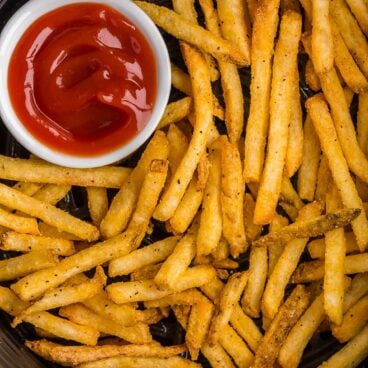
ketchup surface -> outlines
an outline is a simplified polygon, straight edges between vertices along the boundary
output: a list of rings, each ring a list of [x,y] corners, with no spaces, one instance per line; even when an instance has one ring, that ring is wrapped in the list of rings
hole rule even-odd
[[[147,123],[151,115],[156,96],[157,84],[156,62],[150,46],[141,32],[126,18],[110,7],[101,4],[89,3],[79,3],[59,8],[43,16],[30,26],[16,46],[9,65],[8,85],[11,101],[19,119],[32,135],[52,149],[66,153],[81,156],[95,156],[112,151],[132,139]]]

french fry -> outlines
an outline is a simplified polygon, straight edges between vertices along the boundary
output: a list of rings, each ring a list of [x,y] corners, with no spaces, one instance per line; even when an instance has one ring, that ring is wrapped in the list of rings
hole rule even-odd
[[[209,137],[210,129],[213,124],[212,117],[213,113],[212,96],[212,92],[208,69],[206,63],[201,54],[187,45],[183,44],[182,48],[186,49],[186,62],[192,82],[195,117],[195,122],[193,134],[188,149],[179,166],[172,178],[168,188],[163,195],[160,202],[155,211],[154,216],[157,220],[165,221],[172,217],[182,198],[189,183],[192,178],[201,156],[205,152],[207,141]]]
[[[168,157],[169,151],[169,144],[165,134],[161,131],[157,131],[145,150],[138,163],[129,176],[119,191],[115,196],[105,216],[100,225],[101,233],[105,238],[110,238],[122,232],[127,225],[138,199],[141,187],[148,171],[152,160],[164,160]]]
[[[272,273],[269,278],[262,299],[262,310],[264,315],[269,318],[274,318],[277,313],[279,308],[282,303],[284,297],[285,289],[293,273],[297,266],[303,251],[309,239],[307,238],[295,239],[287,243],[274,268]],[[322,209],[320,203],[314,202],[305,207],[301,210],[296,223],[303,221],[307,221],[316,217],[321,213]]]
[[[368,223],[366,215],[364,211],[362,202],[358,194],[353,181],[350,175],[348,166],[343,153],[342,149],[339,144],[335,128],[326,104],[320,95],[318,95],[307,100],[306,105],[308,111],[311,116],[312,121],[320,140],[321,147],[327,158],[333,179],[340,193],[342,202],[346,206],[353,206],[362,210],[356,219],[352,221],[352,225],[353,231],[357,238],[357,242],[362,252],[368,244]],[[339,122],[336,126],[340,126]]]
[[[13,158],[0,155],[0,178],[10,180],[17,180],[27,182],[66,185],[91,186],[95,186],[111,188],[119,188],[129,174],[131,170],[127,168],[120,167],[108,166],[90,169],[82,169],[68,168],[54,165],[38,159],[27,159]]]
[[[329,174],[328,174],[330,171],[328,162],[327,158],[323,153],[322,155],[319,164],[317,177],[317,181],[315,193],[315,199],[318,200],[325,201],[326,194],[328,186]]]
[[[175,287],[175,284],[179,277],[187,270],[190,265],[196,254],[195,233],[188,232],[178,241],[173,251],[167,258],[163,263],[159,270],[154,279],[155,282],[159,287],[171,289]]]
[[[268,127],[270,103],[269,101],[271,88],[271,63],[273,55],[274,43],[279,21],[278,13],[280,0],[260,0],[257,5],[257,9],[255,13],[252,32],[251,64],[252,66],[252,78],[250,88],[251,101],[250,106],[249,117],[247,123],[244,154],[244,176],[246,182],[259,182],[261,178],[262,170],[264,162],[264,151],[266,142]]]
[[[325,239],[323,238],[319,238],[321,239],[316,239],[311,241],[307,246],[309,254],[313,259],[318,258],[322,259],[325,258]],[[346,245],[346,254],[354,253],[359,252],[359,248],[356,242],[356,240],[355,235],[351,232],[347,232],[345,233]]]
[[[229,257],[230,253],[230,248],[228,243],[225,238],[221,238],[216,248],[212,253],[213,259],[214,257],[214,262],[217,262],[225,260]]]
[[[294,273],[291,279],[291,283],[301,283],[314,281],[322,279],[324,276],[324,262],[319,260],[315,261],[307,262],[300,264]],[[368,253],[362,253],[360,254],[347,256],[345,257],[344,272],[346,274],[352,274],[364,272],[368,271],[367,261],[368,259]]]
[[[171,254],[175,247],[180,237],[170,237],[154,243],[143,248],[138,249],[123,257],[113,260],[109,264],[109,276],[114,277],[120,275],[127,275],[139,269],[153,264],[158,263],[164,260]]]
[[[268,367],[272,366],[276,360],[282,346],[290,331],[307,308],[309,303],[310,296],[307,290],[302,285],[298,285],[281,307],[272,322],[256,352],[252,366],[253,368]]]
[[[321,151],[318,137],[315,131],[311,120],[309,115],[307,115],[304,125],[303,155],[302,163],[300,168],[298,172],[298,180],[297,185],[300,198],[310,201],[313,201],[315,194],[315,190],[317,182],[318,169],[319,165]]]
[[[175,124],[171,124],[169,128],[167,134],[167,138],[169,143],[169,147],[168,162],[169,160],[171,174],[175,172],[188,147],[188,140],[185,135]]]
[[[108,208],[108,201],[107,192],[105,188],[95,187],[87,187],[86,189],[87,193],[88,203],[89,212],[92,220],[92,222],[95,226],[99,226],[102,220],[105,216],[107,212]]]
[[[247,248],[247,244],[245,234],[243,214],[243,202],[245,186],[242,174],[242,166],[238,149],[234,144],[229,143],[227,139],[222,140],[221,153],[221,198],[222,220],[222,227],[223,235],[229,243],[231,255],[236,258],[240,254],[245,252]]]
[[[335,337],[341,342],[345,342],[351,339],[357,335],[364,327],[368,322],[368,296],[365,296],[355,303],[352,307],[347,310],[342,319],[342,323],[332,326],[332,332]]]
[[[123,345],[107,345],[91,347],[87,346],[66,346],[58,344],[45,340],[28,341],[25,344],[28,348],[38,355],[50,361],[65,365],[70,365],[75,366],[81,364],[115,356],[149,357],[168,358],[183,353],[186,349],[184,345],[177,345],[164,347],[156,344],[149,344],[137,345],[133,344]]]
[[[303,201],[300,198],[298,194],[295,190],[289,178],[284,175],[282,179],[281,193],[280,194],[282,200],[288,203],[293,205],[297,210],[300,210],[304,205]]]
[[[58,263],[58,257],[50,250],[40,250],[36,251],[33,251],[26,254],[11,258],[0,261],[0,281],[12,280],[30,274],[39,270],[47,269],[54,266]]]
[[[249,60],[231,43],[215,35],[201,27],[189,21],[182,16],[167,8],[143,1],[135,1],[136,4],[149,15],[152,20],[160,27],[180,40],[193,45],[219,59],[226,61],[230,61],[241,66],[249,65]]]
[[[213,368],[234,368],[236,367],[233,363],[230,357],[224,349],[220,344],[215,344],[211,345],[207,343],[206,343],[201,346],[201,351]]]
[[[358,22],[360,27],[365,34],[368,35],[368,7],[367,3],[363,0],[348,0],[346,1],[349,6],[351,11],[355,17]]]
[[[335,63],[344,80],[349,87],[356,93],[360,93],[368,88],[368,82],[366,78],[359,68],[356,64],[340,33],[338,27],[333,19],[330,19],[333,40],[334,54]]]
[[[78,342],[87,345],[96,345],[98,340],[99,334],[98,330],[92,327],[88,326],[84,326],[64,319],[53,315],[44,311],[37,313],[25,317],[24,321],[53,334],[58,337],[62,338],[66,340],[70,340]]]
[[[328,72],[333,68],[334,62],[334,58],[332,36],[329,18],[329,0],[312,0],[312,38],[311,42],[312,46],[312,59],[314,67],[318,75]]]
[[[189,305],[173,305],[171,308],[177,320],[177,321],[184,330],[187,328],[191,306]]]
[[[71,185],[65,185],[47,184],[49,185],[45,185],[36,192],[32,197],[38,200],[52,205],[56,205],[60,200],[64,198],[71,189]]]
[[[280,28],[280,34],[275,51],[270,104],[270,120],[269,135],[266,159],[258,193],[254,217],[254,223],[261,225],[270,223],[274,215],[281,189],[281,185],[287,149],[288,133],[292,96],[296,75],[298,47],[301,35],[301,15],[293,12],[286,12],[282,17]]]
[[[364,329],[356,336],[344,346],[341,350],[336,353],[325,362],[319,366],[322,368],[352,368],[356,367],[367,357],[368,353],[368,325],[366,325]]]
[[[247,284],[241,301],[244,311],[250,316],[256,318],[260,317],[260,304],[264,289],[267,277],[268,271],[268,253],[267,248],[263,247],[259,248],[252,246],[250,251],[249,266],[249,276]]]
[[[60,308],[59,315],[66,318],[75,323],[98,330],[99,331],[108,335],[117,336],[128,342],[139,344],[151,343],[152,339],[147,324],[138,323],[133,326],[122,326],[115,321],[111,321],[93,312],[81,304],[73,304]]]
[[[55,227],[47,224],[41,221],[38,224],[39,229],[41,236],[49,237],[54,238],[60,238],[71,241],[81,241],[81,239],[77,237],[77,236],[64,231],[60,231]]]
[[[343,311],[345,313],[361,298],[368,292],[368,273],[360,273],[356,275],[355,275],[348,289],[345,294],[344,299]]]
[[[10,229],[20,233],[38,235],[39,231],[36,219],[27,217],[19,216],[0,208],[0,225],[4,228],[4,232]]]
[[[368,126],[367,122],[368,114],[368,93],[361,93],[359,96],[359,103],[357,115],[357,129],[358,141],[362,149],[366,156],[368,155]]]
[[[245,287],[248,280],[248,272],[239,272],[232,275],[228,280],[221,292],[217,306],[215,315],[211,323],[209,334],[209,340],[212,344],[218,342],[223,327],[230,321],[232,313],[234,309],[235,304],[239,302],[242,293]]]
[[[278,243],[279,244],[284,244],[296,238],[316,237],[324,234],[333,229],[345,226],[355,219],[360,214],[361,210],[359,209],[344,209],[328,214],[319,216],[312,219],[293,223],[285,227],[280,230],[263,236],[254,242],[253,243],[254,246],[267,246]]]
[[[70,256],[75,253],[74,243],[68,240],[60,238],[53,238],[33,235],[27,234],[22,234],[15,232],[8,232],[3,235],[2,241],[0,247],[2,250],[9,251],[25,252],[25,253],[38,250],[50,250],[56,255]]]
[[[221,153],[219,149],[215,148],[211,148],[209,155],[210,170],[202,201],[202,209],[200,217],[200,223],[197,238],[197,255],[198,257],[210,254],[217,246],[221,238],[222,232],[221,194]]]
[[[13,187],[13,189],[15,189],[27,195],[32,196],[39,190],[44,186],[41,184],[34,183],[30,182],[17,182]]]
[[[252,24],[254,23],[255,13],[256,13],[257,5],[258,0],[247,0],[246,2],[250,20]]]
[[[345,1],[341,0],[335,1],[330,1],[330,13],[332,17],[338,26],[340,33],[343,38],[346,45],[350,51],[364,75],[368,78],[368,65],[367,61],[368,55],[368,45],[367,41],[356,20],[350,11]]]
[[[192,305],[200,303],[205,303],[209,300],[199,291],[195,289],[190,289],[184,291],[172,294],[167,296],[160,299],[157,299],[150,301],[145,302],[144,304],[146,308],[158,308],[176,305]]]
[[[1,286],[0,287],[0,309],[4,311],[12,316],[15,316],[19,314],[30,305],[26,302],[19,299],[16,295],[11,289]]]
[[[133,272],[130,276],[130,281],[136,281],[153,280],[156,275],[161,267],[162,263],[159,263],[155,265],[150,265]]]
[[[190,113],[192,109],[192,97],[185,97],[181,99],[170,103],[169,103],[166,108],[158,126],[157,125],[157,129],[161,129],[171,124],[178,122],[187,117]]]
[[[318,75],[317,75],[312,62],[310,58],[308,60],[305,67],[305,81],[312,91],[316,92],[320,90],[321,86],[320,81]]]
[[[262,230],[262,226],[253,224],[253,221],[255,205],[255,202],[253,198],[249,193],[245,193],[244,200],[243,212],[244,214],[244,224],[246,236],[248,240],[253,241],[261,234]]]
[[[324,288],[324,306],[326,313],[331,322],[339,325],[342,321],[343,311],[344,279],[344,262],[346,250],[346,241],[343,227],[326,233],[325,236],[325,265]],[[335,184],[332,182],[326,195],[326,212],[332,212],[342,207],[340,196]]]

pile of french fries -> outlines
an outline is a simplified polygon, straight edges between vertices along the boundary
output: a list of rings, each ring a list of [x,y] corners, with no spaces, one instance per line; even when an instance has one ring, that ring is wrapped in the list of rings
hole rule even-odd
[[[345,346],[320,366],[338,368],[357,367],[368,355],[368,86],[368,4],[365,0],[199,0],[173,0],[171,9],[150,2],[135,1],[161,29],[177,38],[187,71],[172,64],[172,85],[185,97],[169,104],[158,128],[133,169],[115,166],[81,170],[54,166],[35,157],[23,159],[0,156],[0,178],[14,182],[13,186],[0,184],[1,250],[19,254],[0,261],[0,281],[7,282],[0,289],[0,308],[14,317],[13,326],[26,322],[33,325],[38,339],[26,342],[26,346],[41,357],[63,365],[84,368],[113,367],[200,367],[204,356],[213,368],[299,367],[305,349],[313,335],[327,330]],[[171,316],[185,329],[185,341],[182,345],[164,346],[152,338],[149,326]],[[81,220],[57,207],[57,203],[70,191],[72,186],[86,187],[90,220]],[[251,67],[250,107],[246,106],[239,71],[243,67]],[[158,221],[164,222],[167,237],[146,246],[143,239],[154,231]],[[299,78],[304,78],[314,95],[301,103]],[[218,80],[224,96],[214,96],[212,84]],[[239,267],[239,256],[249,258],[249,268]],[[353,98],[359,102],[357,116],[350,113]],[[119,189],[110,202],[108,188]],[[304,68],[298,68],[299,59],[307,60]],[[199,23],[198,8],[202,12],[204,23]]]

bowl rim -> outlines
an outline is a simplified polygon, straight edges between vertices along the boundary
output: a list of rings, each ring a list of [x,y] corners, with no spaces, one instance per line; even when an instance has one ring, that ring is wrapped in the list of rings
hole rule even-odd
[[[169,99],[171,87],[171,70],[168,49],[159,30],[146,13],[142,10],[131,0],[60,0],[51,2],[43,0],[30,0],[16,11],[4,27],[0,35],[0,115],[7,128],[17,141],[28,150],[40,158],[55,164],[75,168],[92,168],[112,164],[129,156],[145,143],[155,130],[164,112]],[[9,62],[15,48],[21,37],[31,24],[44,14],[61,7],[79,3],[91,3],[109,6],[121,13],[141,31],[151,46],[156,61],[157,75],[157,88],[155,104],[150,118],[143,129],[132,139],[115,150],[96,156],[76,156],[55,150],[44,144],[31,134],[19,119],[11,103],[8,88],[8,72]]]

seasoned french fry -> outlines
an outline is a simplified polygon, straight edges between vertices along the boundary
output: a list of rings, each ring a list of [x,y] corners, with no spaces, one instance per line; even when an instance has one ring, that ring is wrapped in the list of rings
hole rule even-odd
[[[280,230],[266,235],[253,242],[253,246],[268,246],[276,243],[280,244],[284,244],[296,238],[300,238],[313,237],[325,234],[328,231],[337,228],[345,226],[355,219],[360,214],[361,210],[359,209],[344,209],[332,213],[316,217],[312,219],[298,222],[289,225]]]
[[[112,321],[97,314],[80,304],[73,304],[60,308],[59,315],[68,319],[73,322],[84,326],[93,328],[108,335],[117,336],[129,342],[140,344],[150,343],[152,340],[147,324],[138,323],[133,326],[123,326],[114,321]]]
[[[169,128],[167,133],[167,137],[169,144],[169,149],[168,160],[170,165],[170,169],[171,173],[174,173],[179,165],[181,160],[183,157],[188,147],[188,140],[185,135],[175,124],[171,124]]]
[[[325,362],[319,366],[322,368],[353,368],[358,366],[368,355],[368,325],[366,325],[364,329],[356,336],[344,346],[341,350],[336,353]]]
[[[335,337],[341,342],[345,342],[351,339],[359,333],[364,327],[368,322],[368,295],[362,298],[350,308],[345,313],[340,324],[332,326],[332,332]]]
[[[366,156],[368,155],[368,126],[367,122],[368,116],[368,93],[361,93],[359,96],[359,105],[357,115],[357,129],[358,141],[362,149]]]
[[[183,353],[186,349],[184,345],[177,345],[165,347],[155,344],[149,344],[137,345],[133,344],[123,345],[107,345],[91,347],[85,346],[67,346],[61,345],[45,340],[28,341],[24,344],[35,353],[40,356],[46,359],[60,364],[73,366],[115,356],[149,357],[164,358],[168,358]]]
[[[308,111],[311,116],[312,121],[320,140],[323,151],[327,158],[330,169],[335,183],[340,193],[342,202],[346,206],[353,206],[362,210],[356,219],[352,221],[352,225],[353,231],[357,238],[357,242],[362,252],[368,244],[368,223],[366,215],[364,211],[362,202],[358,194],[353,181],[350,175],[348,166],[343,153],[342,149],[339,144],[335,128],[326,104],[321,96],[318,95],[307,100],[306,105]],[[341,126],[338,122],[335,126]]]
[[[308,86],[309,86],[311,90],[316,92],[320,90],[321,86],[319,78],[315,71],[313,64],[311,60],[312,59],[308,59],[305,69],[305,80]]]
[[[300,264],[294,273],[291,279],[291,283],[301,283],[314,281],[322,279],[324,276],[324,262],[318,260],[316,261],[306,262]],[[345,257],[344,272],[346,274],[352,274],[364,272],[368,272],[368,267],[366,262],[368,261],[368,253],[360,253],[362,254],[352,255]]]
[[[15,189],[27,195],[32,196],[39,190],[44,186],[41,184],[34,183],[30,182],[17,182],[13,187],[13,189]]]
[[[189,21],[182,16],[167,8],[158,6],[154,4],[142,1],[134,1],[138,6],[148,14],[155,23],[169,33],[181,40],[193,45],[219,59],[226,61],[230,61],[241,66],[249,65],[249,60],[231,43],[215,35],[201,27]]]
[[[280,34],[275,51],[270,105],[270,121],[269,136],[265,164],[259,188],[254,217],[254,223],[261,225],[270,223],[274,215],[281,189],[281,185],[287,149],[288,135],[288,128],[290,120],[290,115],[293,87],[295,84],[298,47],[301,35],[301,15],[293,12],[286,12],[282,17],[280,28]]]
[[[333,68],[334,60],[333,46],[331,28],[329,18],[329,0],[312,0],[312,38],[311,42],[312,46],[312,59],[314,67],[318,75],[328,72]]]
[[[184,330],[187,328],[191,306],[189,305],[175,305],[171,306],[173,312],[178,322]]]
[[[122,232],[125,228],[133,211],[139,195],[141,187],[152,160],[156,159],[163,160],[167,158],[169,153],[169,144],[165,134],[161,131],[157,131],[145,150],[139,162],[114,198],[100,226],[101,233],[105,238],[109,238]]]
[[[226,352],[221,346],[220,344],[215,344],[211,345],[207,343],[206,343],[202,345],[201,351],[206,358],[210,363],[213,368],[235,368],[235,366],[232,361],[230,357]]]
[[[108,208],[108,201],[107,192],[105,188],[95,187],[87,187],[86,190],[87,191],[88,203],[89,212],[94,225],[99,226],[102,220],[105,216],[107,212]]]
[[[50,250],[56,255],[70,256],[75,253],[74,243],[68,240],[60,238],[53,238],[33,235],[27,234],[22,234],[15,232],[8,232],[3,235],[2,241],[0,247],[3,250],[10,251],[25,252],[25,253],[38,250]]]
[[[277,31],[279,19],[278,15],[280,0],[259,0],[257,10],[255,13],[252,32],[251,64],[252,66],[252,78],[250,88],[251,101],[248,121],[247,123],[244,156],[244,175],[246,182],[259,182],[261,178],[262,170],[264,162],[264,153],[266,142],[268,127],[270,105],[271,77],[271,63],[273,55],[274,45],[274,40]]]
[[[285,289],[293,273],[296,268],[301,256],[308,241],[308,238],[295,239],[287,243],[275,266],[271,275],[270,276],[265,289],[262,300],[262,310],[264,315],[269,318],[274,318],[278,311],[279,307],[282,303],[284,297]],[[320,203],[314,202],[305,207],[301,210],[296,223],[303,221],[307,221],[316,217],[321,213],[322,209]]]
[[[16,295],[11,289],[1,286],[0,287],[0,309],[11,315],[11,316],[15,316],[19,314],[25,309],[29,306],[29,304],[19,299]]]
[[[39,229],[41,236],[49,237],[54,238],[60,238],[71,241],[80,241],[82,240],[75,235],[68,233],[64,231],[60,231],[55,227],[47,224],[41,221],[38,224]]]
[[[299,318],[304,312],[308,306],[310,297],[309,293],[302,285],[298,285],[291,294],[282,306],[272,322],[256,352],[252,367],[257,368],[272,366],[276,360],[280,350],[287,336]]]
[[[351,283],[349,288],[346,292],[344,298],[344,303],[343,310],[345,314],[360,298],[362,298],[368,291],[368,273],[360,273],[356,275],[355,275]]]
[[[5,227],[4,232],[9,229],[22,233],[37,235],[39,234],[39,231],[36,219],[27,217],[19,216],[0,208],[0,225]]]
[[[202,293],[195,289],[190,289],[185,291],[172,294],[167,296],[160,299],[157,299],[150,301],[145,302],[144,304],[146,308],[152,308],[165,307],[175,305],[191,305],[201,303],[205,303],[209,301]]]
[[[318,168],[317,181],[315,193],[315,199],[318,200],[325,201],[326,194],[328,186],[329,175],[330,171],[328,162],[327,157],[323,154],[322,154]]]
[[[223,235],[229,243],[231,255],[235,258],[246,251],[247,245],[245,234],[243,214],[243,202],[245,186],[242,174],[242,166],[238,149],[234,144],[229,143],[227,139],[222,140],[221,153],[221,198],[222,220],[222,227]],[[211,210],[214,210],[211,205]]]
[[[64,185],[93,186],[98,186],[110,188],[119,188],[129,174],[131,170],[127,168],[120,167],[108,166],[90,169],[82,169],[68,168],[54,165],[38,159],[27,159],[13,158],[0,155],[0,179],[17,180],[27,182],[42,183]]]
[[[321,151],[318,137],[315,131],[309,115],[307,115],[304,125],[303,155],[302,163],[300,168],[298,172],[298,191],[300,198],[310,201],[314,199],[315,195],[315,191],[317,180],[318,170],[320,158],[320,153]]]
[[[303,201],[300,198],[298,194],[295,190],[289,178],[285,176],[283,176],[282,181],[281,194],[280,192],[281,199],[288,203],[292,204],[297,210],[300,210],[304,205]]]
[[[183,44],[182,48],[186,49],[186,62],[192,82],[195,117],[196,121],[192,137],[188,149],[179,166],[172,178],[168,188],[163,195],[160,202],[155,211],[154,217],[159,220],[165,221],[172,217],[181,200],[198,164],[200,158],[205,151],[206,146],[212,123],[213,108],[212,101],[212,92],[208,69],[207,65],[201,54],[187,45]]]
[[[127,255],[111,261],[109,264],[109,276],[114,277],[118,275],[127,275],[137,270],[146,266],[161,262],[167,258],[171,254],[175,247],[180,237],[170,237],[134,251]]]
[[[367,3],[363,0],[348,0],[346,1],[349,6],[351,11],[355,17],[358,22],[360,27],[365,34],[368,35],[368,7]]]
[[[190,113],[192,109],[192,97],[185,97],[181,99],[168,104],[157,128],[157,129],[161,129],[171,124],[178,122],[187,117]]]
[[[253,222],[254,212],[255,206],[255,202],[253,198],[250,194],[246,193],[245,192],[244,201],[243,211],[244,213],[244,226],[245,228],[246,238],[252,241],[253,241],[261,234],[262,230],[262,226],[256,225]]]
[[[64,198],[71,189],[71,185],[62,185],[50,184],[44,186],[33,195],[32,197],[38,200],[52,205],[56,205],[60,200]]]

